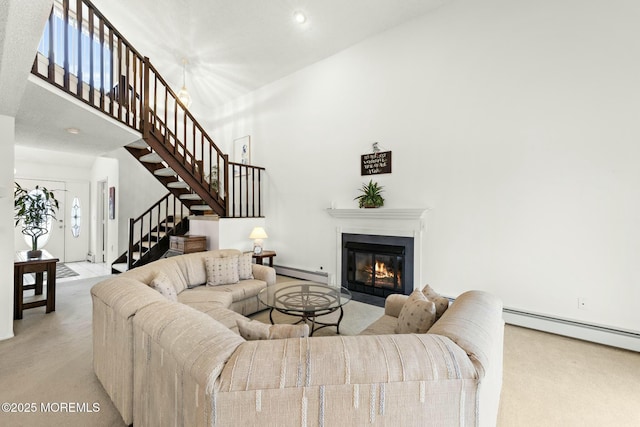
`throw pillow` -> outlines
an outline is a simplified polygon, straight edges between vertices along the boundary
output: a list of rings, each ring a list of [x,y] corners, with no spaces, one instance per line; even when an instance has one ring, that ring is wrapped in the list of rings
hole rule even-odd
[[[435,323],[436,310],[433,302],[427,300],[423,293],[419,290],[414,290],[403,306],[399,315],[395,333],[399,334],[418,333],[426,333],[431,326]]]
[[[159,272],[156,276],[151,282],[150,287],[156,290],[166,298],[172,301],[178,301],[177,293],[174,287],[171,283],[167,276],[163,273]]]
[[[207,285],[212,286],[231,284],[237,283],[239,281],[238,270],[238,256],[232,257],[211,257],[206,259]]]
[[[242,253],[238,260],[239,266],[239,280],[250,280],[254,279],[252,272],[253,269],[252,264],[252,252]]]
[[[422,291],[426,298],[434,303],[436,307],[436,320],[440,318],[449,307],[449,301],[447,298],[443,297],[436,292],[427,284],[422,290]]]
[[[307,324],[292,325],[282,324],[270,325],[257,321],[250,321],[238,318],[237,323],[240,335],[246,340],[268,340],[275,339],[298,338],[305,338],[309,336],[309,328]]]

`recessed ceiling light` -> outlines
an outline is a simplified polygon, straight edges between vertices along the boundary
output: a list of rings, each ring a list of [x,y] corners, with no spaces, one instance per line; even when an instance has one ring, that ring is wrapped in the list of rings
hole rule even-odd
[[[303,12],[298,11],[296,12],[295,12],[293,16],[295,21],[300,24],[301,24],[305,23],[307,18],[306,17]]]
[[[76,135],[80,133],[80,130],[76,128],[70,127],[71,128],[66,128],[66,130],[68,133]]]

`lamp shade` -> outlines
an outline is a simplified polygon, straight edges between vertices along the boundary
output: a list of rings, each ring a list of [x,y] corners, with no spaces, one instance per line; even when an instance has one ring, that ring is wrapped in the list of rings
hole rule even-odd
[[[255,227],[252,231],[249,237],[251,239],[263,239],[268,238],[268,236],[263,227]]]

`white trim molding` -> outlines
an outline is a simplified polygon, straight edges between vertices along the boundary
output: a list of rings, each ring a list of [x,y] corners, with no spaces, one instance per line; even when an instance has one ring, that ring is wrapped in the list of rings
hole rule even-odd
[[[505,307],[503,311],[503,317],[506,323],[513,325],[569,337],[635,351],[640,353],[640,332],[627,330],[588,323],[518,310],[512,309]]]
[[[410,209],[375,208],[371,208],[369,209],[326,209],[327,213],[334,218],[347,219],[378,219],[401,220],[423,220],[429,210],[424,208]]]

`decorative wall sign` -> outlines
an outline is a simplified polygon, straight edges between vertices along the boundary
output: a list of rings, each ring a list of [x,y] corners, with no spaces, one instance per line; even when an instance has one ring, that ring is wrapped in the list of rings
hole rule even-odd
[[[379,152],[361,155],[361,176],[369,175],[392,173],[392,151],[387,151],[385,152]]]

